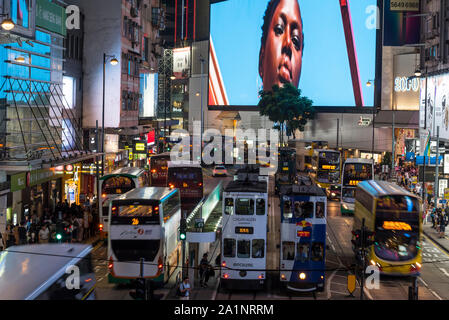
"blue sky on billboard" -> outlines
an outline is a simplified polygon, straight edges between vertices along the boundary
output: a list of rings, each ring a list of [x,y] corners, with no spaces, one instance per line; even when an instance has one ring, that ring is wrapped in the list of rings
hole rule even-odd
[[[304,27],[304,46],[301,75],[299,84],[302,94],[312,99],[315,106],[356,106],[355,101],[342,18],[339,1],[319,0],[299,0]],[[258,93],[262,88],[262,81],[259,75],[259,54],[261,43],[263,17],[269,0],[229,0],[211,5],[211,37],[226,92],[230,105],[245,106],[256,106],[259,100]],[[377,4],[377,0],[354,0],[349,1],[363,96],[365,106],[374,106],[374,89],[365,85],[367,81],[375,79],[376,43],[376,28],[369,24],[373,17],[373,7]]]

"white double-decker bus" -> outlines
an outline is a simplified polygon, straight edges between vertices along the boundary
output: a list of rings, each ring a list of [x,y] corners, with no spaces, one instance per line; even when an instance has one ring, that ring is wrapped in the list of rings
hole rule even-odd
[[[99,211],[100,223],[99,228],[102,238],[107,237],[109,229],[109,221],[108,217],[110,200],[114,198],[136,188],[144,187],[148,185],[148,175],[146,170],[140,168],[130,167],[125,167],[116,170],[109,174],[106,174],[100,178],[100,196],[101,194]]]
[[[173,276],[178,277],[181,270],[181,243],[178,236],[181,216],[181,208],[179,192],[177,189],[172,190],[168,188],[154,187],[146,187],[133,190],[112,200],[110,204],[109,214],[110,224],[110,235],[108,240],[109,282],[126,282],[138,278],[151,279],[157,285],[162,286]],[[143,267],[141,271],[142,262],[143,258]]]
[[[267,259],[266,255],[267,241],[268,183],[268,177],[259,177],[257,173],[239,173],[235,180],[230,182],[223,191],[222,235],[221,287],[227,289],[245,289],[252,288],[259,289],[265,287]]]
[[[355,195],[356,187],[360,182],[373,179],[374,168],[373,161],[369,159],[355,158],[350,158],[346,160],[343,166],[342,174],[341,195],[341,214],[354,214]]]

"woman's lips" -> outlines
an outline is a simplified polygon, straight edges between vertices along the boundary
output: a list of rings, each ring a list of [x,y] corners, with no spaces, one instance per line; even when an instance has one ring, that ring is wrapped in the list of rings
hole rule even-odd
[[[285,66],[283,66],[285,65],[281,66],[278,73],[279,75],[279,79],[281,83],[290,83],[291,81],[291,77],[289,69]]]

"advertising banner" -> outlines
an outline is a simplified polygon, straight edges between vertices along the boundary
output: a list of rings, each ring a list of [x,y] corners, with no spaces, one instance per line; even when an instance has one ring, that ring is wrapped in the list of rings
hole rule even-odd
[[[173,49],[173,72],[177,79],[178,78],[188,78],[189,76],[190,64],[190,46],[185,48]]]
[[[339,1],[317,0],[310,1],[296,0],[271,1],[267,0],[230,0],[211,4],[210,19],[209,106],[219,107],[226,111],[226,106],[256,107],[259,101],[259,90],[269,91],[276,84],[281,86],[285,83],[290,83],[302,90],[303,95],[313,100],[315,106],[374,106],[374,90],[364,84],[369,80],[375,78],[377,19],[377,0],[357,0]]]
[[[426,79],[421,79],[420,100],[420,127],[429,130],[432,137],[436,137],[437,133],[437,129],[439,126],[439,135],[441,139],[449,139],[449,106],[447,100],[449,97],[449,74],[445,74],[427,78],[427,85],[426,83]],[[427,98],[426,95],[426,90],[427,92]]]
[[[415,12],[420,10],[419,6],[420,2],[419,0],[391,0],[390,3],[390,10],[393,11],[415,11]]]

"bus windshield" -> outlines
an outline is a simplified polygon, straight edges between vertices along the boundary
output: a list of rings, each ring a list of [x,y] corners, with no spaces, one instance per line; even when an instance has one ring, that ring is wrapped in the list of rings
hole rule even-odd
[[[113,222],[124,220],[126,220],[127,225],[129,222],[133,223],[134,218],[143,220],[146,223],[159,224],[159,206],[155,205],[140,205],[136,204],[124,205],[119,205],[113,204],[111,211],[111,218]],[[140,223],[136,220],[136,224]]]
[[[158,158],[154,159],[151,159],[151,169],[162,170],[167,170],[167,162],[169,161],[168,158]]]
[[[333,170],[338,169],[340,169],[338,167],[340,163],[340,154],[336,152],[320,152],[319,157],[320,168]],[[322,167],[324,166],[331,166],[328,168]]]
[[[356,163],[351,163],[345,165],[343,176],[343,185],[347,186],[350,185],[356,186],[358,182],[372,179],[372,165],[368,164]]]
[[[194,187],[202,187],[202,172],[201,168],[177,168],[169,170],[169,183],[173,183],[177,187],[191,188]]]
[[[412,197],[396,195],[382,197],[377,201],[375,227],[376,227],[375,236],[375,254],[380,258],[387,261],[405,261],[413,259],[418,254],[419,240],[419,203],[417,199]]]
[[[127,192],[135,188],[135,184],[133,180],[131,178],[123,176],[113,176],[109,178],[108,178],[103,181],[102,188],[102,192],[105,194],[122,194]]]

